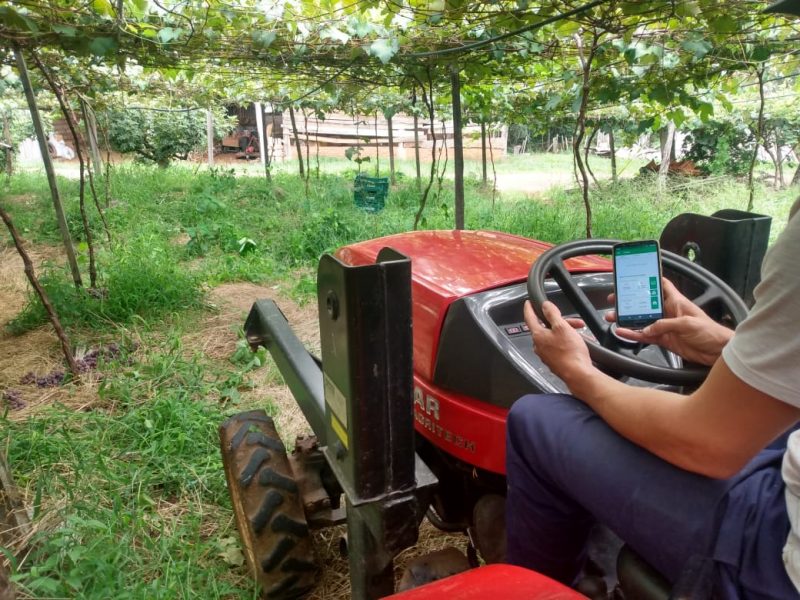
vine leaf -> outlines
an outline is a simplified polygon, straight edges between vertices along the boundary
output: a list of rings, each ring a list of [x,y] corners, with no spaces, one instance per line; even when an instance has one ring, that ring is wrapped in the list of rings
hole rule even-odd
[[[118,47],[118,43],[114,38],[108,37],[96,37],[89,44],[89,49],[91,53],[100,56],[105,56],[115,51]]]
[[[277,38],[277,34],[272,31],[254,31],[252,35],[254,45],[259,48],[264,49],[268,48],[275,40]]]
[[[334,27],[330,27],[320,32],[320,39],[328,39],[339,42],[343,44],[348,42],[351,36]]]
[[[395,39],[390,39],[382,38],[375,41],[369,46],[368,51],[369,55],[377,57],[383,64],[387,64],[399,50],[399,42]]]

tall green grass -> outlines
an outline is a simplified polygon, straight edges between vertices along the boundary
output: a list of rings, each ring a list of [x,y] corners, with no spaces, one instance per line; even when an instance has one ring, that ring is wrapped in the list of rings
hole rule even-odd
[[[236,376],[236,370],[222,370],[197,355],[187,355],[174,331],[157,346],[138,352],[135,364],[128,364],[129,355],[106,365],[101,395],[106,404],[84,413],[57,405],[21,423],[0,419],[0,425],[8,434],[8,452],[20,487],[28,489],[35,500],[35,521],[54,522],[58,526],[40,530],[32,542],[33,553],[13,577],[18,587],[34,598],[111,598],[255,598],[254,586],[232,551],[237,545],[217,441],[217,427],[232,410],[225,407],[226,388]]]
[[[98,290],[76,289],[65,269],[51,266],[41,275],[40,280],[64,326],[85,328],[95,330],[111,329],[116,325],[126,325],[138,319],[147,321],[201,306],[202,294],[198,278],[175,261],[176,250],[161,239],[149,233],[134,238],[125,243],[116,243],[99,254]],[[24,310],[7,325],[13,333],[21,333],[46,323],[47,316],[37,296],[31,292]]]

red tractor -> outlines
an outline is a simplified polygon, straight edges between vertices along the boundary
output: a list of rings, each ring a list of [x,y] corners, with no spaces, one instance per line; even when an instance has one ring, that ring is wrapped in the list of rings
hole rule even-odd
[[[508,408],[523,394],[567,392],[565,385],[536,357],[522,316],[525,299],[554,301],[565,315],[581,316],[588,325],[583,333],[594,362],[631,384],[689,389],[703,380],[705,372],[656,347],[641,347],[618,339],[603,318],[612,284],[609,240],[576,241],[558,246],[503,233],[475,231],[419,231],[356,243],[321,258],[317,277],[322,359],[312,356],[297,339],[276,304],[258,300],[247,319],[245,331],[251,345],[269,349],[315,434],[299,440],[288,458],[269,418],[261,410],[232,417],[219,428],[225,468],[246,555],[268,598],[300,597],[313,586],[316,574],[308,529],[346,522],[353,598],[378,598],[394,594],[393,558],[416,541],[423,517],[445,531],[465,531],[488,563],[497,549],[476,533],[477,507],[487,498],[505,496],[505,421]],[[663,260],[664,273],[711,315],[734,325],[744,318],[768,238],[769,218],[724,210],[711,217],[683,215],[673,220],[662,236]],[[523,590],[525,598],[572,598],[576,593],[537,575],[506,566],[493,566],[402,594],[398,597],[421,600],[443,592],[463,599],[500,584]],[[623,550],[612,575],[620,584],[611,591],[630,599],[667,598],[676,582],[666,582],[632,552]],[[620,544],[599,543],[597,563],[615,559]]]

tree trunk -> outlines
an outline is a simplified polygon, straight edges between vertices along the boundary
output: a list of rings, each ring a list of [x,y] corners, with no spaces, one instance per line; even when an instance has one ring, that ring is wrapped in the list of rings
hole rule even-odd
[[[210,109],[206,109],[206,124],[207,146],[207,163],[209,167],[213,167],[214,163],[214,127],[213,114]],[[259,138],[264,137],[260,133]],[[263,149],[262,154],[263,156]]]
[[[667,127],[662,129],[660,133],[661,141],[661,163],[658,174],[659,183],[663,183],[668,174],[672,156],[672,148],[674,144],[675,126],[671,120],[667,125]]]
[[[376,153],[375,170],[375,177],[379,177],[380,173],[379,139],[378,134],[378,112],[376,111],[374,118],[374,141]]]
[[[454,135],[454,166],[455,172],[454,176],[455,194],[455,228],[462,231],[465,226],[465,213],[464,166],[460,88],[459,66],[455,65],[451,67],[451,87]]]
[[[794,186],[796,185],[800,185],[800,163],[794,173],[794,174],[790,185]]]
[[[41,153],[62,240],[74,283],[77,288],[82,287],[82,281],[64,213],[56,180],[53,164],[49,152],[47,141],[24,59],[20,49],[15,47],[14,52],[20,78],[25,94]]]
[[[493,176],[492,201],[492,207],[494,210],[497,193],[497,174],[495,161],[493,151],[493,144],[489,142],[489,153]],[[491,128],[489,133],[491,141]]]
[[[93,198],[94,204],[103,224],[107,240],[109,243],[111,240],[110,230],[103,210],[101,206],[95,185],[94,172],[90,167],[88,173],[91,193]],[[96,142],[97,138],[96,122],[90,107],[86,101],[82,99],[81,104],[82,115],[86,123],[92,123],[92,127],[89,134],[95,136],[95,149],[98,155],[98,159],[96,164],[102,168],[102,163],[99,159],[99,147]],[[108,175],[108,164],[106,170]]]
[[[412,90],[412,105],[414,108],[413,124],[414,128],[414,143],[417,191],[421,191],[421,166],[420,157],[419,134],[419,122],[416,109],[417,103],[416,86],[414,86]]]
[[[62,349],[70,371],[76,380],[80,380],[80,371],[71,350],[71,344],[45,291],[40,284],[37,277],[31,260],[24,247],[23,242],[16,229],[9,214],[0,205],[0,215],[10,234],[24,265],[24,270],[29,282],[34,289],[47,313],[51,323],[61,344]]]
[[[389,152],[390,172],[390,182],[392,186],[396,185],[395,166],[394,144],[393,131],[393,124],[392,117],[387,117],[388,135]]]
[[[748,181],[749,195],[747,209],[748,213],[753,210],[754,202],[754,169],[757,158],[759,145],[761,145],[763,140],[763,120],[765,102],[764,91],[764,66],[760,65],[756,67],[756,73],[758,82],[759,100],[759,108],[755,136],[755,144],[748,172]]]
[[[295,113],[293,108],[290,103],[289,108],[290,120],[292,128],[292,132],[294,136],[296,149],[298,157],[299,171],[301,177],[304,178],[305,176],[305,172],[304,165],[299,136],[296,124]]]
[[[765,139],[763,147],[765,151],[768,155],[773,165],[773,188],[778,190],[778,161],[776,156],[770,148]]]
[[[320,122],[320,117],[318,113],[316,116],[315,139],[316,139],[315,150],[315,177],[318,181],[320,177],[320,142],[319,138]]]
[[[258,132],[260,161],[264,170],[266,186],[269,186],[271,179],[269,154],[268,145],[268,141],[265,128],[263,107],[260,102],[255,102],[254,107]],[[213,115],[208,109],[207,114],[213,127]],[[209,130],[209,137],[213,135],[213,130]],[[213,145],[209,147],[209,152],[213,152]]]
[[[783,158],[781,148],[780,132],[776,129],[776,138],[775,147],[777,167],[776,180],[776,189],[779,190],[785,187],[783,167]]]
[[[304,187],[306,200],[309,198],[309,191],[311,170],[310,163],[310,143],[308,121],[308,116],[306,108],[302,107],[301,111],[304,118],[305,144],[305,164],[306,168],[304,180]]]
[[[65,98],[63,89],[45,66],[34,53],[33,58],[56,98],[62,113],[75,143],[76,154],[79,161],[79,208],[88,250],[90,282],[90,288],[95,289],[97,285],[97,271],[93,236],[86,211],[85,200],[85,173],[86,169],[85,152],[85,145],[79,131],[75,115]],[[96,204],[100,207],[95,197]]]
[[[615,145],[615,141],[613,127],[609,128],[609,145],[610,149],[611,169],[612,182],[616,184],[618,180],[617,167]]]
[[[3,116],[3,137],[4,141],[9,147],[5,149],[5,168],[7,177],[11,177],[13,173],[13,150],[8,117],[5,113]]]
[[[584,150],[584,162],[587,170],[592,179],[596,186],[600,187],[600,185],[590,166],[589,161],[589,154],[591,145],[599,130],[599,127],[595,127],[587,139]]]
[[[588,57],[585,57],[582,39],[579,34],[575,34],[575,38],[583,73],[583,78],[581,98],[572,147],[574,160],[582,178],[578,182],[581,188],[586,218],[586,238],[592,238],[592,211],[589,196],[589,179],[581,155],[582,141],[585,134],[586,120],[592,63],[596,53],[600,34],[593,30],[592,37],[592,42]]]
[[[90,154],[93,165],[94,172],[102,174],[102,164],[99,147],[96,121],[94,113],[91,107],[86,100],[81,98],[81,111],[84,119]]]
[[[485,120],[481,119],[481,149],[482,171],[482,182],[484,186],[487,184],[487,156],[486,129],[486,125]]]
[[[418,228],[420,222],[423,214],[429,193],[435,180],[436,170],[436,148],[437,142],[435,130],[435,111],[433,99],[433,86],[431,74],[429,69],[428,76],[430,87],[430,98],[427,97],[424,85],[422,86],[423,100],[428,110],[430,127],[431,127],[432,144],[431,151],[431,165],[429,179],[420,201],[420,206],[415,216],[414,225],[414,231]]]

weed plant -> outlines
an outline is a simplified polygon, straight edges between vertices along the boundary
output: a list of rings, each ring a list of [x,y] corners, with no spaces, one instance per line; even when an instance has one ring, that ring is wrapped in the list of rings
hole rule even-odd
[[[174,251],[158,238],[145,234],[135,238],[126,244],[115,244],[100,256],[99,288],[95,290],[77,289],[65,269],[51,266],[41,275],[40,280],[64,326],[100,330],[131,323],[136,319],[155,320],[169,314],[199,307],[202,299],[199,279],[174,261]],[[38,298],[31,291],[27,304],[21,313],[8,324],[13,334],[27,331],[47,322],[47,316]]]

